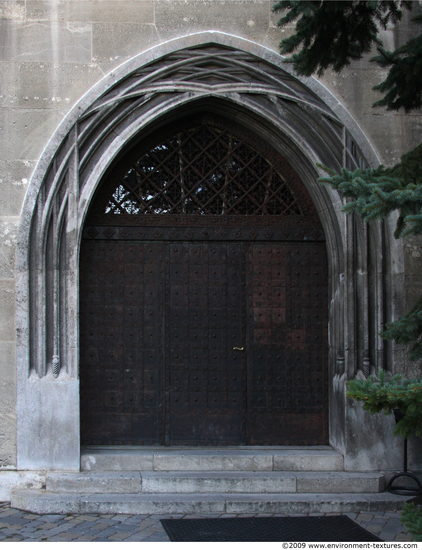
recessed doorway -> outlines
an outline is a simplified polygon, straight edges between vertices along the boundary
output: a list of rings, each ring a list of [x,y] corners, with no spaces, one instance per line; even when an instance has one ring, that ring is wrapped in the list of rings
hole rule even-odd
[[[81,443],[88,445],[320,445],[328,443],[327,348],[327,266],[324,233],[309,195],[295,172],[278,152],[250,131],[221,118],[205,114],[167,126],[139,141],[121,158],[105,178],[94,199],[83,234],[80,265],[80,329]]]

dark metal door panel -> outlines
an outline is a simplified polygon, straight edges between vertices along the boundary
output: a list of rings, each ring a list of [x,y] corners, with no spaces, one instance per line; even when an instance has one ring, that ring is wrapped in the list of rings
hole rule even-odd
[[[164,245],[160,244],[92,240],[83,242],[81,251],[80,348],[81,420],[81,444],[159,444],[162,437],[162,395],[164,288]]]
[[[166,377],[166,443],[170,445],[238,445],[244,442],[246,387],[246,367],[245,352],[233,350],[233,347],[245,347],[245,303],[243,298],[245,290],[245,248],[243,244],[201,243],[171,243],[169,247],[168,311],[166,315],[169,355]]]
[[[105,241],[92,239],[83,242],[81,254],[81,370],[81,431],[83,444],[260,445],[327,444],[327,269],[324,243],[160,242]]]
[[[326,365],[327,359],[327,269],[324,243],[255,243],[250,247],[248,265],[248,292],[249,296],[248,323],[248,428],[247,445],[315,445],[328,443],[328,403]]]

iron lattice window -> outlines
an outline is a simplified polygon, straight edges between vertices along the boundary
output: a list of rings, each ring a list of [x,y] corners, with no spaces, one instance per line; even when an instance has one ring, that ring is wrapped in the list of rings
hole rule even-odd
[[[203,123],[162,140],[139,159],[131,163],[130,167],[112,188],[106,199],[104,214],[124,215],[165,214],[196,216],[210,215],[215,216],[249,216],[306,216],[299,193],[295,194],[294,185],[271,161],[244,141],[227,130]]]

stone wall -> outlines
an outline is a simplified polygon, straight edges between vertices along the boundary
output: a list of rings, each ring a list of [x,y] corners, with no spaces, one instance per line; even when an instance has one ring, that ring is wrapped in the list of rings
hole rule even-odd
[[[56,128],[73,106],[104,76],[130,58],[165,41],[201,31],[215,30],[238,36],[277,51],[280,40],[290,31],[276,28],[279,17],[271,12],[273,1],[263,0],[184,0],[5,0],[0,6],[0,305],[0,468],[11,469],[16,468],[16,406],[15,249],[22,204],[33,171]],[[368,62],[370,55],[338,75],[328,73],[320,80],[349,112],[366,135],[382,163],[388,165],[397,162],[402,154],[421,141],[422,123],[419,114],[387,113],[382,109],[374,110],[370,106],[379,96],[370,88],[384,78],[384,74]],[[414,300],[415,290],[422,290],[422,280],[419,267],[420,243],[413,240],[405,246],[406,292],[408,304]],[[383,33],[384,42],[392,48],[401,43],[411,31],[407,16],[399,30],[389,30]],[[397,304],[398,312],[403,304]]]

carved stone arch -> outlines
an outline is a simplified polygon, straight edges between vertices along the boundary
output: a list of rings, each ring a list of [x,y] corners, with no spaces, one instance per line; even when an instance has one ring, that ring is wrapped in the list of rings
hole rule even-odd
[[[358,349],[356,310],[358,302],[364,308],[369,283],[356,284],[355,241],[367,241],[366,228],[340,213],[342,204],[336,192],[315,184],[318,173],[315,164],[320,162],[338,170],[343,164],[350,168],[377,164],[376,155],[357,125],[335,98],[313,78],[299,79],[287,71],[280,56],[262,46],[224,33],[206,32],[174,40],[147,51],[119,67],[91,89],[71,111],[51,139],[38,164],[30,183],[22,213],[17,260],[18,334],[18,467],[24,469],[79,469],[78,326],[78,267],[79,247],[84,220],[97,185],[112,162],[140,132],[156,127],[193,109],[224,110],[278,149],[300,176],[316,206],[326,234],[330,273],[330,378],[338,379],[355,373],[365,358]],[[368,312],[360,332],[375,335],[380,331],[380,319]],[[332,422],[344,415],[343,391],[336,397],[333,389],[331,412]],[[344,443],[342,421],[332,431],[332,443],[341,448]],[[363,254],[360,260],[361,271],[367,271],[368,257]],[[383,229],[379,227],[373,241],[383,240]],[[377,280],[382,294],[383,279],[381,275]]]

